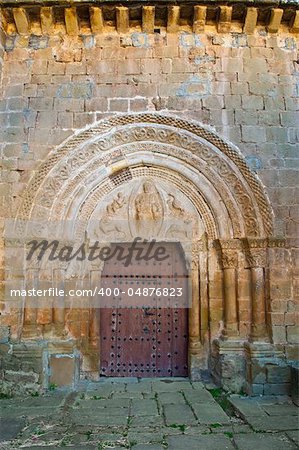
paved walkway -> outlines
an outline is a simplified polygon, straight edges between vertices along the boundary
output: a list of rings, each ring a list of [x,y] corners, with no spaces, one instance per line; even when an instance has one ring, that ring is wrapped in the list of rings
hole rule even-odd
[[[288,397],[267,397],[254,399],[232,395],[229,401],[216,389],[208,391],[202,383],[192,383],[184,379],[142,380],[131,379],[115,380],[108,379],[98,383],[90,383],[82,387],[81,392],[67,393],[56,390],[43,396],[0,400],[0,449],[30,448],[34,450],[67,447],[77,450],[87,449],[140,450],[231,450],[235,449],[244,450],[285,450],[298,448],[297,444],[298,408],[294,406]]]

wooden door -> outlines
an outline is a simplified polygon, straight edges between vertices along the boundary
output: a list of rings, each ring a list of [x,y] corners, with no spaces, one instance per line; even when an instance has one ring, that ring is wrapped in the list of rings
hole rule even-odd
[[[102,275],[102,286],[104,293],[112,294],[104,299],[107,305],[112,298],[113,307],[100,309],[100,334],[101,338],[100,363],[100,373],[105,376],[128,377],[147,377],[188,376],[187,358],[188,338],[188,309],[180,306],[188,294],[188,278],[182,248],[176,243],[155,243],[156,247],[163,245],[166,249],[166,253],[169,257],[163,261],[139,261],[135,256],[130,265],[126,267],[123,262],[114,258],[105,263]],[[125,247],[131,244],[121,244]],[[148,294],[152,294],[149,301]],[[174,302],[178,302],[177,308]],[[142,245],[146,247],[147,243]]]

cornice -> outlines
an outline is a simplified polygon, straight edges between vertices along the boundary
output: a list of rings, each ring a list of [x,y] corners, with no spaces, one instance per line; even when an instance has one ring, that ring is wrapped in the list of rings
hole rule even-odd
[[[28,1],[20,0],[0,0],[0,9],[2,26],[7,35],[49,35],[61,33],[65,33],[70,35],[110,33],[114,31],[123,34],[134,31],[153,33],[167,32],[172,33],[183,31],[198,33],[213,31],[220,33],[239,32],[249,34],[253,34],[256,29],[263,29],[269,33],[277,33],[281,31],[299,33],[299,0],[201,0],[197,2],[190,0],[181,0],[174,2],[170,0],[151,2],[147,0],[133,0],[120,2],[113,0],[65,0],[61,1],[45,0]]]
[[[113,0],[0,0],[0,6],[6,7],[25,6],[31,6],[38,5],[43,6],[52,5],[61,6],[101,4],[101,5],[110,4],[118,5],[145,4],[161,5],[170,4],[174,5],[187,4],[195,5],[199,4],[204,5],[219,5],[223,4],[230,5],[235,5],[240,4],[252,6],[272,5],[273,6],[299,6],[299,0],[202,0],[198,1],[190,0],[158,0],[151,2],[148,0],[125,0],[121,1]]]

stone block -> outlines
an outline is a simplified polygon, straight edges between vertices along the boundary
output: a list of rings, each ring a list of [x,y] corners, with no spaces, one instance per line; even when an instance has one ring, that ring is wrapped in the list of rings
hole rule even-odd
[[[16,383],[25,383],[23,384],[32,383],[37,383],[38,379],[38,374],[37,374],[33,372],[27,372],[19,371],[5,370],[5,374],[4,376],[5,380],[10,381]]]
[[[274,127],[270,126],[272,127],[267,127],[266,132],[267,137],[267,141],[271,142],[280,143],[284,143],[288,141],[288,132],[286,128],[280,127]]]
[[[170,436],[167,438],[168,448],[170,450],[179,450],[184,449],[193,450],[204,449],[233,450],[234,446],[233,445],[227,436],[220,435],[206,434],[200,434],[196,436],[183,435],[181,436]]]
[[[258,121],[258,118],[256,113],[253,109],[252,111],[248,110],[244,111],[243,109],[236,109],[235,112],[235,123],[237,124],[249,126],[250,125],[256,125]]]
[[[56,98],[54,101],[54,110],[64,112],[74,112],[78,111],[79,112],[84,111],[84,99],[64,99]]]
[[[65,386],[71,386],[75,383],[76,379],[76,364],[78,364],[78,360],[72,355],[51,355],[49,365],[50,373],[49,380],[49,384],[54,384],[60,387]]]
[[[130,99],[130,111],[133,112],[137,112],[144,111],[148,109],[148,99],[144,98],[137,98],[135,99]]]
[[[267,141],[266,140],[266,135],[265,130],[263,127],[242,125],[242,140],[245,142],[259,143]]]
[[[95,60],[91,61],[87,61],[87,68],[86,70],[88,75],[103,74],[111,73],[115,73],[115,66],[116,64],[114,60],[104,60],[102,61]],[[118,73],[122,73],[124,72],[120,72]]]
[[[25,419],[21,418],[0,418],[0,442],[15,439],[20,432],[25,426]]]
[[[123,74],[130,75],[143,73],[141,71],[141,65],[140,60],[136,59],[132,59],[130,60],[120,61],[118,64],[117,69],[119,74]]]
[[[293,402],[296,406],[299,406],[299,370],[298,365],[295,365],[291,367],[291,394]]]
[[[197,422],[191,409],[188,405],[181,405],[179,409],[177,406],[178,405],[174,405],[168,404],[163,407],[166,423],[167,425],[178,424],[187,424],[189,425],[194,424],[194,426]]]
[[[244,72],[249,74],[251,73],[256,74],[263,73],[267,73],[268,71],[267,62],[265,58],[243,58],[244,70]]]
[[[222,71],[228,73],[232,73],[243,72],[243,62],[241,58],[224,58],[226,57],[222,58]],[[245,72],[245,68],[244,66],[244,70]]]
[[[69,112],[59,112],[57,116],[57,125],[63,128],[72,128],[73,126],[73,113]]]
[[[274,343],[287,343],[286,331],[286,327],[284,326],[275,326],[273,325],[272,329],[273,339]]]
[[[290,395],[291,389],[291,384],[289,383],[275,383],[271,384],[267,383],[264,386],[264,395]]]
[[[258,449],[261,448],[264,450],[281,450],[282,448],[285,450],[291,450],[294,448],[292,444],[285,439],[285,435],[281,434],[268,435],[264,433],[258,434],[257,433],[253,434],[251,433],[250,435],[246,434],[238,434],[234,436],[234,442],[239,450],[251,450],[254,448]]]
[[[290,367],[287,365],[284,366],[272,364],[266,364],[267,375],[267,379],[268,383],[289,383],[291,378],[291,374]]]
[[[287,126],[295,127],[298,125],[299,121],[299,114],[293,111],[291,112],[282,112],[280,113],[281,123],[282,126],[289,127]]]
[[[298,325],[296,326],[288,326],[286,327],[287,333],[287,339],[288,343],[293,344],[298,344],[299,342],[299,338]]]
[[[73,124],[75,128],[82,128],[86,126],[95,122],[95,114],[92,112],[79,112],[73,114]]]
[[[108,108],[110,111],[127,112],[129,108],[129,104],[127,99],[110,99]]]
[[[263,97],[259,96],[247,95],[242,95],[242,108],[246,110],[251,109],[255,110],[264,109],[264,104]]]
[[[279,112],[277,111],[259,111],[258,114],[258,121],[259,125],[265,125],[263,126],[272,125],[279,125],[280,123],[280,119]]]

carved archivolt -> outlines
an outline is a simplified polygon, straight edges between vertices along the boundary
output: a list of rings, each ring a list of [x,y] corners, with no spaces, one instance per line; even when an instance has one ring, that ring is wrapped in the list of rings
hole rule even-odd
[[[91,192],[100,188],[102,198],[120,183],[126,184],[133,176],[132,168],[144,165],[140,152],[148,152],[146,167],[161,165],[163,157],[169,168],[164,172],[173,173],[177,172],[177,177],[182,176],[187,182],[183,188],[188,190],[188,178],[207,208],[203,214],[212,219],[214,231],[210,235],[219,234],[221,220],[226,220],[224,216],[215,217],[215,199],[225,205],[232,231],[221,237],[264,236],[270,235],[272,231],[272,215],[268,200],[258,179],[250,170],[240,152],[220,138],[213,132],[193,121],[186,121],[177,117],[148,113],[142,114],[122,115],[103,121],[71,138],[53,151],[34,176],[24,195],[24,199],[18,214],[19,219],[42,218],[64,219],[69,217],[70,207],[69,199],[72,198],[72,209],[80,215]],[[62,191],[66,201],[60,202],[64,209],[59,209],[55,200]],[[154,151],[145,149],[148,144],[155,147]],[[214,192],[214,197],[209,197],[209,191]],[[212,189],[203,191],[208,184]],[[136,151],[137,145],[142,150]]]

